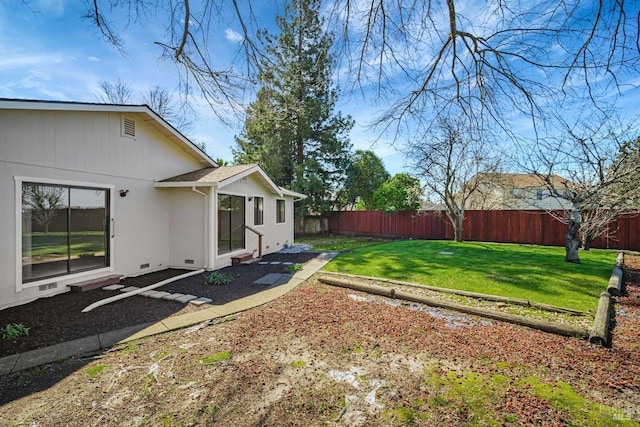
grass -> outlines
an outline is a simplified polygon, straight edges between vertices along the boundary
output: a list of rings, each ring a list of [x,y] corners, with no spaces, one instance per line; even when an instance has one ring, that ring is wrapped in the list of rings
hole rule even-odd
[[[295,241],[296,244],[307,244],[312,245],[314,250],[327,251],[337,251],[341,252],[378,244],[389,242],[388,239],[365,237],[360,237],[340,235],[311,235],[307,236],[296,236]]]
[[[524,299],[574,309],[594,312],[601,292],[605,291],[611,270],[615,264],[616,251],[596,250],[580,253],[582,264],[573,264],[564,262],[564,248],[526,245],[441,241],[406,240],[360,248],[348,253],[342,253],[323,269],[330,271],[407,281],[441,287]]]
[[[34,257],[39,256],[48,257],[67,256],[67,232],[50,232],[48,233],[35,233],[23,235],[23,248],[29,248],[28,242],[31,242],[29,254]],[[83,254],[92,254],[98,252],[104,252],[105,248],[105,239],[104,232],[100,231],[85,231],[83,232],[72,232],[70,236],[71,256],[79,256]]]

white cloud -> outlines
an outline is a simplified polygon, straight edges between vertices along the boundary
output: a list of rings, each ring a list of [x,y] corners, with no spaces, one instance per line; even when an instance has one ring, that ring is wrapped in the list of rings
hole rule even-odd
[[[53,64],[60,64],[63,59],[61,55],[57,54],[42,54],[28,55],[30,54],[23,55],[17,54],[19,55],[4,56],[4,58],[0,60],[0,70],[4,70],[19,69],[27,67],[49,66]]]
[[[226,28],[228,29],[225,29],[225,35],[226,39],[232,42],[240,42],[243,40],[243,36],[239,33],[230,28]]]
[[[99,62],[100,60],[100,59],[94,56],[91,56],[87,57],[88,60],[94,62]]]

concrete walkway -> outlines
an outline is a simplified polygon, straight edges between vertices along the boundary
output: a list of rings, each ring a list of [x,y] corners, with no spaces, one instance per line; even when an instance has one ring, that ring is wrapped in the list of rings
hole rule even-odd
[[[98,352],[122,343],[203,323],[213,319],[223,317],[250,309],[270,302],[286,294],[308,279],[338,254],[334,252],[326,252],[319,255],[305,264],[302,270],[295,273],[286,283],[269,287],[263,291],[222,305],[212,305],[199,311],[178,316],[168,317],[156,323],[143,324],[59,344],[18,354],[0,358],[0,375],[4,375],[29,368],[84,354]]]

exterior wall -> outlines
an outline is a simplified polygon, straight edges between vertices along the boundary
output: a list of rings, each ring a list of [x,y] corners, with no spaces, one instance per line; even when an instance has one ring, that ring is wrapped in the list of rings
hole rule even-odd
[[[174,188],[170,189],[157,189],[157,191],[164,193],[169,201],[170,262],[170,267],[183,268],[206,268],[208,262],[209,224],[209,200],[210,188],[199,188],[197,193],[190,188]]]
[[[23,303],[36,298],[66,291],[66,284],[104,275],[104,272],[93,271],[75,274],[72,281],[66,276],[48,279],[47,283],[57,283],[52,289],[40,290],[47,287],[38,282],[23,285],[16,282],[19,277],[19,228],[17,224],[19,213],[20,194],[15,181],[16,177],[27,177],[31,180],[72,183],[80,185],[89,183],[112,188],[112,215],[113,220],[112,261],[109,270],[117,274],[130,275],[140,274],[173,264],[171,249],[171,200],[164,191],[153,188],[153,181],[193,170],[202,166],[195,160],[143,120],[143,116],[127,115],[136,121],[136,140],[121,136],[121,115],[117,113],[99,112],[12,110],[0,110],[0,200],[4,201],[0,206],[0,272],[0,308]],[[119,197],[119,189],[130,190],[126,197]]]
[[[246,195],[245,212],[246,223],[263,234],[262,249],[263,255],[279,251],[287,245],[292,245],[294,241],[293,197],[280,197],[273,193],[272,189],[263,184],[252,175],[245,179],[241,179],[217,189],[215,198],[217,202],[217,194]],[[214,238],[212,243],[215,254],[215,269],[231,265],[231,257],[239,253],[253,253],[254,257],[258,257],[258,236],[248,229],[245,234],[246,241],[245,250],[221,255],[217,255],[217,204],[216,211]],[[264,197],[264,225],[254,226],[254,209],[253,200],[249,202],[248,197],[257,197]],[[285,199],[286,223],[276,224],[276,199]]]

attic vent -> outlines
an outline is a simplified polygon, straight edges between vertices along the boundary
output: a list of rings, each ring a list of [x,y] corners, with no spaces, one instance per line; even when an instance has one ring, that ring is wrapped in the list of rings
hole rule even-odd
[[[126,117],[122,117],[121,128],[122,136],[124,137],[135,138],[136,131],[135,122],[135,121],[131,119]]]

